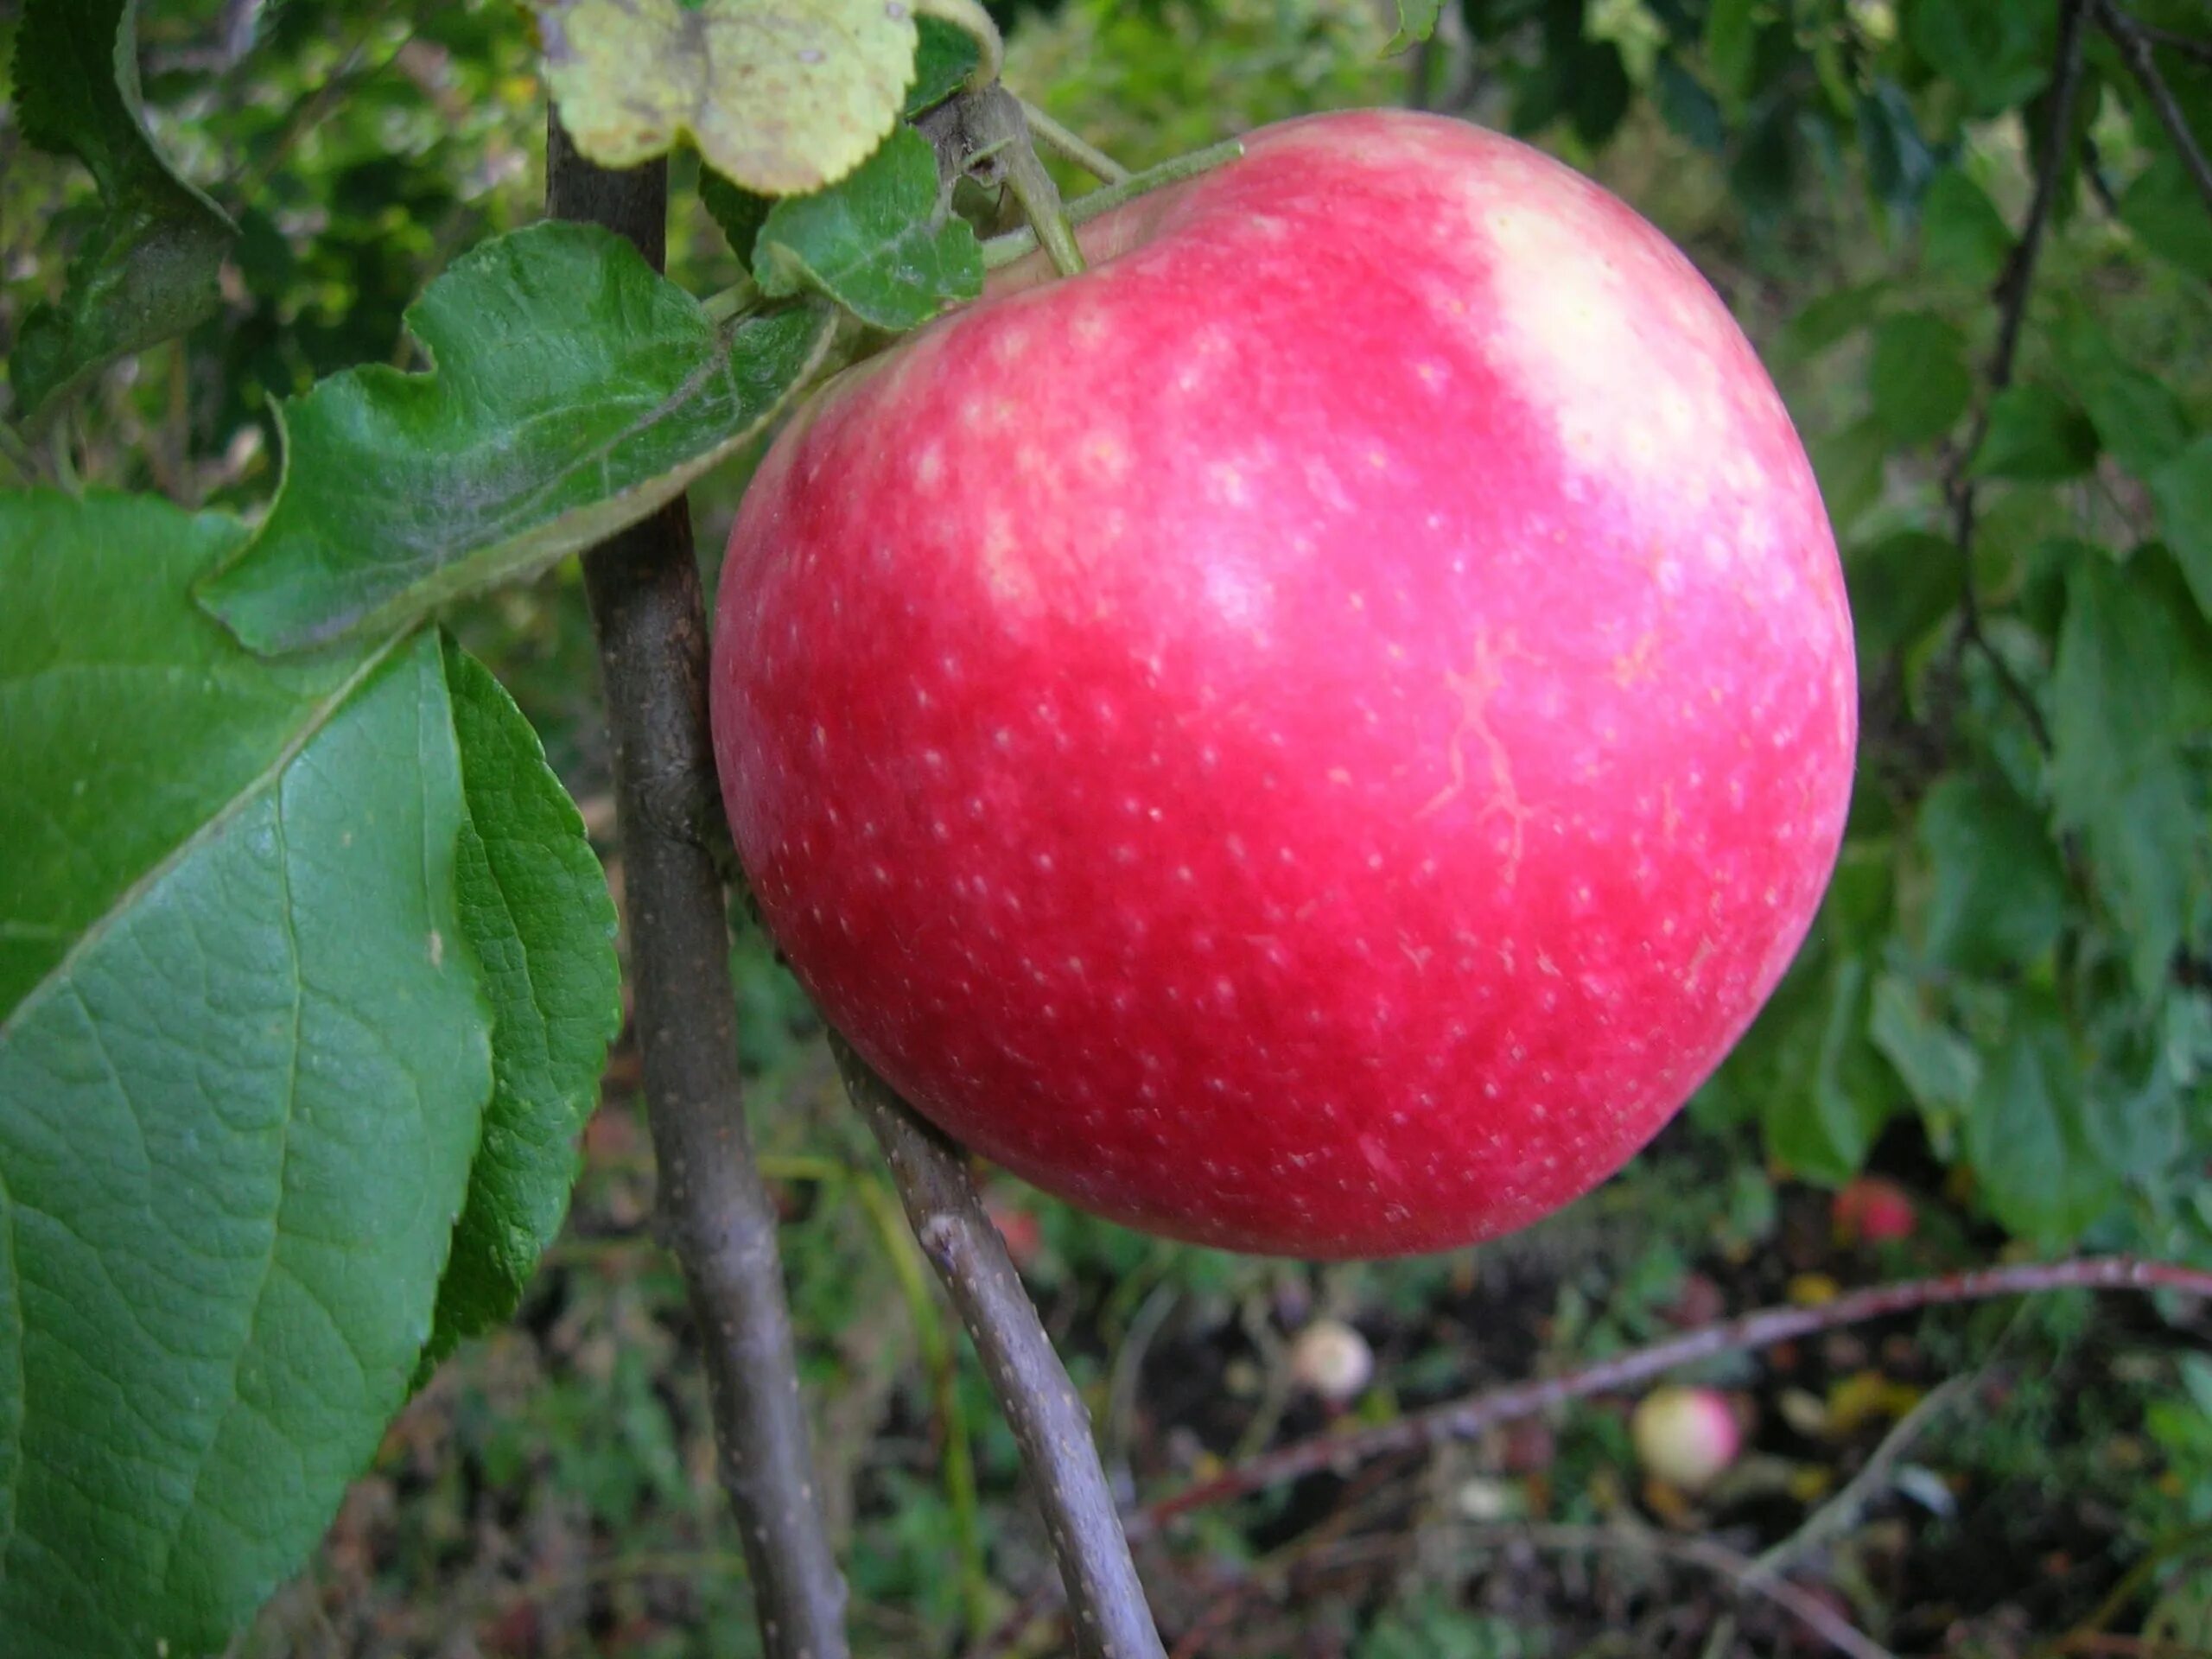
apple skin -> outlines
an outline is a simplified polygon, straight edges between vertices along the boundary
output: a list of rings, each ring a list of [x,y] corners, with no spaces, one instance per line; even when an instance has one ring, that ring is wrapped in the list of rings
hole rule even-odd
[[[1529,147],[1461,124],[1412,113],[1311,117],[1252,134],[1244,159],[1086,226],[1089,273],[1061,282],[1033,267],[830,385],[772,446],[742,503],[721,582],[711,690],[718,763],[741,856],[766,924],[826,1016],[906,1098],[952,1135],[1050,1192],[1137,1228],[1230,1249],[1325,1259],[1438,1250],[1504,1232],[1556,1210],[1613,1172],[1675,1111],[1743,1032],[1793,956],[1833,868],[1850,789],[1857,721],[1851,628],[1832,536],[1799,439],[1752,349],[1687,259],[1618,200]]]

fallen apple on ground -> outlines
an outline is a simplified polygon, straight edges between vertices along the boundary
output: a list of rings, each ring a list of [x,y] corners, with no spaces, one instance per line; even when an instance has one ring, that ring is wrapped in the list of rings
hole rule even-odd
[[[718,761],[741,859],[767,925],[823,1013],[898,1091],[953,1135],[1047,1191],[1135,1226],[1225,1247],[1322,1258],[1456,1247],[1529,1223],[1587,1191],[1656,1132],[1738,1039],[1792,957],[1830,874],[1847,804],[1855,737],[1853,650],[1837,556],[1811,471],[1773,386],[1723,306],[1681,254],[1616,198],[1522,144],[1440,118],[1370,111],[1305,119],[1255,133],[1241,162],[1132,203],[1084,228],[1090,272],[1062,281],[1036,264],[831,385],[773,445],[742,503],[721,580],[712,690]]]
[[[1668,1386],[1656,1390],[1637,1403],[1630,1420],[1631,1439],[1640,1464],[1652,1477],[1688,1491],[1697,1491],[1708,1485],[1732,1464],[1742,1445],[1742,1430],[1726,1398],[1708,1389]]]

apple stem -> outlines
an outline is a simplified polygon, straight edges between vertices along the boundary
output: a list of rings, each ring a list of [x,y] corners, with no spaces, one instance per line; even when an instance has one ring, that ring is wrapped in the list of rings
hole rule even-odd
[[[1002,87],[995,86],[978,95],[977,136],[986,141],[984,153],[995,154],[1005,168],[1004,177],[1033,232],[1062,277],[1082,275],[1087,267],[1053,181],[1036,153],[1022,104]]]
[[[1004,54],[1002,37],[995,22],[978,0],[913,0],[913,9],[918,16],[930,16],[953,25],[974,38],[979,48],[979,63],[966,82],[969,91],[980,92],[997,81],[1003,67]]]
[[[1039,107],[1025,99],[1020,103],[1033,137],[1056,155],[1085,169],[1105,184],[1126,182],[1133,176],[1130,171]]]
[[[757,283],[748,276],[702,301],[702,308],[709,321],[719,326],[746,315],[759,307],[764,297]]]
[[[1063,215],[1069,225],[1078,226],[1154,190],[1201,175],[1240,158],[1244,151],[1241,142],[1230,140],[1173,159],[1065,204]],[[1025,227],[990,239],[982,245],[985,268],[997,269],[1033,252],[1040,244],[1033,231]]]

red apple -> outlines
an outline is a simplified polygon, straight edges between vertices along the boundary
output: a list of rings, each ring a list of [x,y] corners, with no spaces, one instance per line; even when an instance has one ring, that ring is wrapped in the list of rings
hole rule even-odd
[[[1631,1437],[1639,1462],[1654,1478],[1690,1492],[1708,1485],[1732,1463],[1741,1446],[1742,1432],[1727,1399],[1709,1389],[1668,1387],[1656,1390],[1637,1403],[1630,1421]]]
[[[1440,1249],[1516,1228],[1585,1192],[1655,1133],[1739,1036],[1793,955],[1829,875],[1846,810],[1855,736],[1854,661],[1840,566],[1813,476],[1783,404],[1729,314],[1681,254],[1616,198],[1522,143],[1439,118],[1376,111],[1303,119],[1254,134],[1244,159],[1087,226],[1090,273],[1059,282],[1033,268],[830,386],[773,445],[742,504],[721,581],[712,690],[718,760],[740,851],[766,922],[826,1015],[905,1096],[952,1135],[1042,1187],[1131,1225],[1226,1247],[1325,1258]]]
[[[1842,1241],[1876,1243],[1900,1241],[1912,1236],[1916,1226],[1916,1211],[1910,1195],[1895,1182],[1878,1177],[1862,1177],[1847,1183],[1832,1198],[1832,1229]]]

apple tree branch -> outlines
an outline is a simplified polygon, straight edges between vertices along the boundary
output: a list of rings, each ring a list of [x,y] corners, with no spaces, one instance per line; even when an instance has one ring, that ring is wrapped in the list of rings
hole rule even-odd
[[[818,1497],[777,1243],[775,1211],[753,1160],[741,1103],[725,887],[715,856],[722,813],[709,731],[706,625],[687,500],[683,496],[589,551],[582,561],[613,741],[618,829],[625,861],[637,1027],[658,1175],[660,1233],[682,1268],[705,1358],[722,1478],[735,1510],[769,1659],[845,1659],[844,1586],[831,1551]],[[666,163],[616,172],[598,168],[576,153],[556,117],[548,121],[548,213],[601,225],[632,240],[657,270],[665,263]]]
[[[1165,1659],[1162,1649],[1083,1405],[975,1188],[960,1148],[917,1116],[842,1039],[832,1037],[833,1052],[849,1093],[882,1147],[912,1226],[975,1343],[979,1359],[1022,1452],[1067,1593],[1077,1653],[1084,1659]]]

